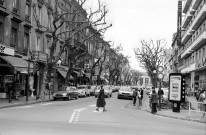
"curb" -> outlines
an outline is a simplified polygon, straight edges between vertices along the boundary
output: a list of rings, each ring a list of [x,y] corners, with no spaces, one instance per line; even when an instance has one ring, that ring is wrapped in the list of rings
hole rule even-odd
[[[196,120],[198,119],[184,118],[178,117],[166,115],[162,114],[156,114],[158,113],[154,114],[155,115],[157,115],[170,118],[182,120],[189,121],[197,122],[202,123],[206,123],[206,121]],[[141,110],[144,111],[151,113],[150,111],[146,110]]]
[[[38,101],[33,101],[25,102],[27,101],[20,103],[11,103],[8,105],[0,106],[0,109],[9,108],[19,106],[29,105],[34,104],[41,103],[42,101],[40,100],[36,100]],[[44,102],[49,102],[53,100],[54,99],[47,99],[49,100],[45,100]]]

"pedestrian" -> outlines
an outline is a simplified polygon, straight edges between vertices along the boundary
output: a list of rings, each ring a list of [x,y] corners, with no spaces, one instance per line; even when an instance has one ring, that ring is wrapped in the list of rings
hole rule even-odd
[[[132,96],[133,96],[133,104],[135,107],[136,103],[136,99],[138,94],[137,93],[138,89],[136,89],[138,88],[134,89]]]
[[[100,91],[98,96],[96,106],[97,106],[96,110],[99,111],[99,107],[103,107],[103,111],[107,111],[105,108],[106,102],[105,101],[105,97],[103,85],[101,85]]]
[[[157,108],[158,96],[155,90],[155,87],[152,87],[152,92],[150,100],[151,104],[152,104],[151,113],[153,113],[153,114],[157,112],[157,110],[156,106]]]
[[[138,94],[139,104],[139,106],[142,106],[143,93],[143,89],[141,87],[140,90]]]
[[[204,112],[203,115],[204,118],[206,111],[206,88],[204,91],[203,89],[200,93],[199,100],[198,101],[202,103],[198,106],[200,106],[200,111]]]

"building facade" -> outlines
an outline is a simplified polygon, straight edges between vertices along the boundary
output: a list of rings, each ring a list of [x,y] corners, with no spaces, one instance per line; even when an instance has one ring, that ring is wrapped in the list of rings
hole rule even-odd
[[[178,54],[178,58],[179,64],[178,71],[185,74],[186,76],[186,88],[189,93],[193,94],[199,89],[203,88],[204,85],[206,85],[206,0],[186,0],[183,6],[183,7],[182,11],[185,15],[184,19],[182,23],[182,29],[185,31],[182,31],[181,46],[179,46]]]

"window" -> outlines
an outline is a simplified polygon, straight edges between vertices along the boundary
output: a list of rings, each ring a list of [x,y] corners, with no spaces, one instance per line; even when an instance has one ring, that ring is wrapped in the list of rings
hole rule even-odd
[[[26,18],[30,17],[31,11],[31,9],[30,4],[26,3],[25,12],[25,17],[28,17]]]
[[[52,27],[51,23],[52,23],[51,17],[51,14],[48,12],[48,27],[50,31]]]
[[[19,0],[13,0],[12,6],[13,8],[13,12],[18,13],[19,5]]]
[[[3,23],[0,22],[0,43],[3,42],[4,42],[4,28]]]
[[[37,34],[36,39],[36,51],[43,51],[42,47],[41,46],[41,35]]]
[[[199,60],[201,57],[201,50],[199,50]]]
[[[37,13],[39,24],[40,26],[42,23],[42,7],[38,5],[37,8]]]
[[[11,47],[16,47],[17,43],[17,29],[13,27],[12,26],[11,33],[11,38],[10,43]]]
[[[24,35],[24,42],[23,51],[26,52],[28,51],[29,43],[29,35],[30,34],[26,33]]]

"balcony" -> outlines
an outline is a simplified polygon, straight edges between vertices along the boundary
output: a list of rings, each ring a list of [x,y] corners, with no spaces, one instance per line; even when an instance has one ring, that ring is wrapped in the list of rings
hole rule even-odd
[[[191,25],[193,30],[197,30],[198,28],[201,24],[206,18],[206,4],[205,4],[201,6],[200,5],[199,10],[197,10],[194,16],[195,17],[193,21],[192,25]]]
[[[192,30],[190,26],[189,30],[188,28],[182,38],[182,44],[184,44],[189,40],[192,35],[193,30]]]
[[[184,5],[183,8],[183,13],[187,13],[188,10],[192,1],[193,0],[187,0]]]
[[[202,1],[200,0],[193,0],[192,7],[192,9],[196,10]]]
[[[197,60],[196,65],[196,71],[200,71],[201,70],[206,69],[206,56],[202,57],[201,59]]]
[[[192,14],[189,12],[191,11],[187,12],[184,20],[182,24],[182,28],[184,28],[185,29],[189,23],[192,18]]]
[[[188,73],[194,70],[195,70],[196,66],[196,63],[194,63],[190,64],[190,65],[185,67],[181,69],[181,73]]]
[[[206,43],[206,35],[205,37],[206,33],[206,28],[195,40],[192,44],[190,48],[192,49],[190,50],[197,50]]]

